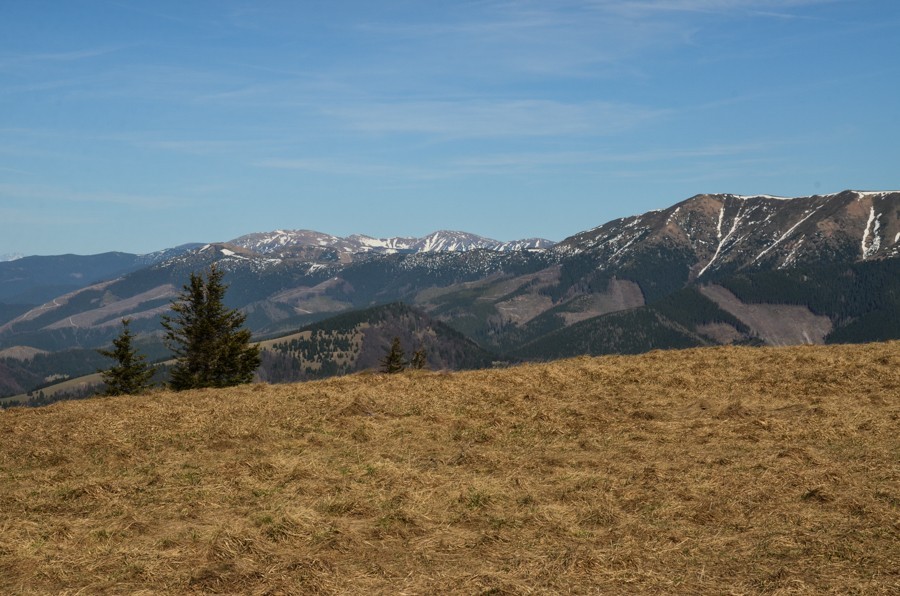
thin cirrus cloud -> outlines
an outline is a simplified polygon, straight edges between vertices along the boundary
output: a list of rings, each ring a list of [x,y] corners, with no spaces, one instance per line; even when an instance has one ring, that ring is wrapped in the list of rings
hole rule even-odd
[[[442,179],[450,177],[459,173],[459,168],[453,167],[429,166],[416,166],[393,163],[377,163],[338,157],[331,158],[273,158],[259,160],[253,163],[254,167],[282,170],[289,170],[317,174],[358,177],[403,179],[420,181]]]
[[[0,70],[24,66],[29,67],[41,63],[70,63],[114,53],[124,49],[124,45],[115,47],[103,47],[78,49],[61,52],[54,52],[16,53],[0,54]]]
[[[367,133],[401,133],[432,135],[447,138],[527,137],[570,135],[603,135],[621,132],[662,116],[666,110],[606,102],[574,103],[544,100],[472,100],[468,101],[426,101],[364,104],[348,106],[322,108],[325,114],[339,120],[348,128]]]
[[[611,10],[621,14],[628,14],[636,17],[654,14],[676,12],[695,13],[742,14],[753,12],[765,17],[766,9],[776,10],[776,15],[783,16],[785,10],[820,4],[840,2],[845,0],[654,0],[632,1],[610,0],[598,0],[588,3],[597,8]]]
[[[616,166],[615,175],[619,177],[635,176],[620,168],[629,164],[654,167],[660,172],[672,173],[694,161],[703,160],[704,168],[714,164],[717,170],[726,167],[736,168],[742,165],[774,162],[778,160],[771,152],[797,143],[791,140],[776,139],[756,142],[712,145],[693,148],[675,148],[625,152],[597,151],[526,152],[482,154],[453,158],[416,167],[367,162],[350,158],[273,158],[256,161],[253,165],[257,167],[299,171],[321,174],[379,177],[401,177],[418,180],[431,180],[473,175],[505,175],[513,172],[560,171],[586,166],[591,167]],[[665,168],[665,164],[680,164]]]
[[[419,68],[426,77],[430,73],[470,80],[491,79],[512,79],[549,76],[555,78],[596,76],[619,72],[623,62],[650,48],[665,47],[684,42],[687,32],[682,25],[661,19],[630,19],[609,10],[597,10],[588,3],[488,3],[475,16],[452,16],[446,21],[369,22],[357,25],[358,29],[376,39],[390,40],[401,47],[413,47],[416,51],[391,57],[404,67],[397,73]],[[390,74],[390,64],[386,64],[386,72]]]
[[[117,205],[157,210],[171,208],[181,203],[181,199],[171,196],[149,195],[103,191],[92,192],[88,191],[76,191],[68,188],[25,184],[0,184],[0,197],[4,202],[25,201],[41,201],[60,204],[100,204]]]
[[[128,142],[139,147],[198,156],[213,155],[224,155],[244,152],[258,144],[251,141],[223,140],[147,140],[133,139]]]
[[[621,65],[648,51],[696,44],[695,33],[704,27],[714,27],[718,20],[728,18],[804,18],[794,10],[818,4],[841,2],[846,0],[558,0],[549,2],[524,1],[520,2],[490,1],[477,3],[472,11],[445,10],[439,19],[410,19],[388,23],[375,20],[357,23],[357,29],[376,38],[389,38],[395,43],[416,45],[417,53],[402,59],[411,65],[419,62],[458,69],[457,74],[476,77],[480,74],[509,77],[534,75],[573,76],[607,75],[611,72],[621,73]]]
[[[786,144],[785,140],[763,142],[715,145],[693,148],[654,149],[645,151],[615,152],[586,151],[513,153],[497,154],[467,157],[454,160],[454,164],[461,167],[477,169],[531,168],[545,166],[559,166],[605,164],[641,163],[687,160],[698,158],[714,158],[727,159],[741,156],[764,153]]]

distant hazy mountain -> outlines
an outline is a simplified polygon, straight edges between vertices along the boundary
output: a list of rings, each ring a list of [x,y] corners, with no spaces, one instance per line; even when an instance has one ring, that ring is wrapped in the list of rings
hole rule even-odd
[[[20,253],[13,253],[9,254],[0,254],[0,262],[4,262],[13,261],[24,257],[24,255]]]
[[[202,245],[196,244],[187,244],[181,246],[144,255],[114,252],[85,256],[72,254],[51,256],[30,256],[0,263],[0,303],[11,304],[40,304],[51,299],[98,282],[115,278],[195,249]]]

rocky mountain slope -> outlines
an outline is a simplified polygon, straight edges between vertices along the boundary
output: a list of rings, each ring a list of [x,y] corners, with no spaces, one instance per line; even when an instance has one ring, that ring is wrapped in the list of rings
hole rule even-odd
[[[783,269],[801,265],[828,262],[848,262],[900,256],[900,192],[877,192],[845,191],[837,194],[787,199],[769,196],[698,195],[665,209],[614,221],[564,240],[555,249],[568,256],[588,252],[601,268],[619,270],[663,251],[675,254],[686,281],[707,280],[739,270],[754,269]]]
[[[227,243],[259,254],[292,257],[318,253],[347,263],[356,255],[373,253],[379,254],[448,252],[463,252],[480,249],[502,252],[549,248],[554,245],[552,241],[537,238],[503,242],[464,232],[441,230],[421,238],[407,237],[396,237],[383,239],[362,235],[339,237],[309,230],[278,230],[268,233],[258,233],[242,236]]]

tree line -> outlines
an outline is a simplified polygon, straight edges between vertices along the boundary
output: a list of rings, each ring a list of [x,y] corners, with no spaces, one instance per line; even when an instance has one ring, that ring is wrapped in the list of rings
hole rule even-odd
[[[176,391],[208,387],[227,387],[250,382],[261,361],[259,345],[250,345],[251,332],[243,327],[246,316],[234,309],[226,308],[223,302],[227,286],[222,282],[224,273],[213,264],[205,275],[191,273],[189,282],[172,305],[172,313],[162,317],[165,343],[175,357],[175,363],[170,370],[168,387]],[[114,360],[116,364],[102,372],[106,395],[140,394],[150,388],[154,368],[135,347],[130,329],[130,319],[122,319],[122,332],[114,341],[112,350],[97,350],[100,354]]]
[[[222,281],[224,273],[213,264],[205,275],[191,273],[190,279],[172,305],[171,313],[162,317],[165,344],[176,358],[169,371],[168,388],[177,391],[209,387],[222,388],[250,382],[262,360],[259,346],[251,343],[251,332],[243,327],[247,316],[234,309],[225,308],[223,301],[227,287]],[[136,349],[130,327],[131,320],[126,318],[121,321],[122,330],[109,350],[96,350],[100,354],[115,361],[113,366],[101,372],[107,396],[141,394],[151,387],[156,368]],[[383,372],[392,373],[401,372],[407,368],[422,369],[427,366],[426,350],[420,346],[408,361],[396,336],[381,362]]]

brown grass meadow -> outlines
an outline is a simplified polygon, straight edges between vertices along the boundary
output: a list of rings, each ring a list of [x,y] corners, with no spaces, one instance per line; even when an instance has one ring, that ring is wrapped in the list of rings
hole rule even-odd
[[[0,413],[0,593],[21,594],[593,594],[900,594],[900,342],[853,346],[774,348],[719,348],[649,353],[641,356],[589,358],[468,373],[362,374],[320,382],[67,402],[36,410],[16,408]]]

